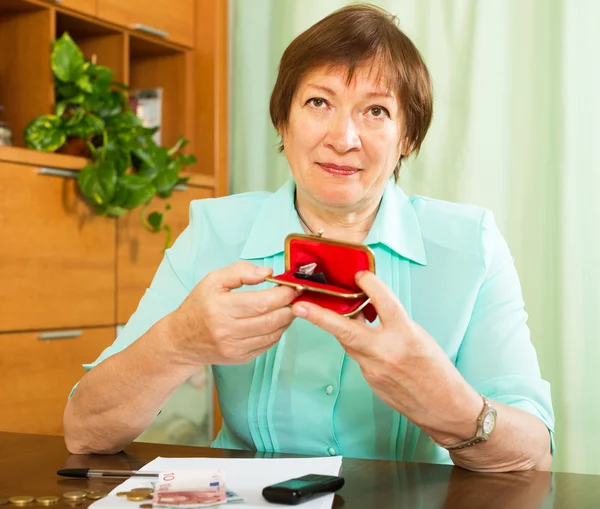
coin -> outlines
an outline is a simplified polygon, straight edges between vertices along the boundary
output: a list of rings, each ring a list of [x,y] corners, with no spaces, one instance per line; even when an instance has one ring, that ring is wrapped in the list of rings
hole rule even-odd
[[[141,504],[140,507],[142,509],[152,509],[153,507],[153,505],[149,503],[143,503],[145,504]]]
[[[127,495],[127,499],[130,501],[143,501],[147,499],[147,495],[144,493],[138,493],[132,492]]]
[[[94,500],[98,500],[107,496],[108,493],[104,491],[96,490],[90,490],[92,491],[88,491],[86,497],[89,499]]]
[[[118,491],[117,496],[122,497],[126,497],[128,496],[130,492],[119,492]]]
[[[146,492],[151,493],[154,491],[153,488],[145,488],[141,487],[143,488],[134,488],[129,491],[134,492]]]
[[[86,492],[80,491],[71,491],[73,492],[68,492],[63,494],[63,497],[68,499],[71,500],[80,500],[86,498]]]
[[[11,504],[19,506],[23,506],[34,501],[34,497],[30,496],[13,496],[8,499]]]
[[[56,496],[42,496],[36,498],[36,502],[41,505],[45,506],[49,506],[57,503],[60,499],[60,497]]]

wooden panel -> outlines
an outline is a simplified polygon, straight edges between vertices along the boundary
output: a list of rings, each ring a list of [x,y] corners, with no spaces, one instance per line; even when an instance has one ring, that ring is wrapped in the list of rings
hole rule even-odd
[[[194,0],[154,0],[150,1],[142,0],[98,0],[98,17],[105,20],[133,29],[136,25],[140,24],[150,29],[156,29],[166,33],[166,39],[191,47],[194,43],[194,17],[195,11]]]
[[[135,310],[146,289],[149,285],[163,257],[163,249],[165,240],[164,233],[154,234],[147,231],[140,224],[139,214],[135,212],[118,220],[117,284],[117,323],[124,324]],[[173,229],[173,240],[177,237],[189,223],[189,203],[193,200],[213,197],[214,193],[212,189],[190,187],[185,191],[175,191],[167,201],[171,204],[172,208],[167,214],[166,221]],[[154,204],[149,210],[164,210],[163,202],[155,199]]]
[[[50,49],[49,42],[54,38],[54,24],[53,13],[48,9],[23,12],[13,11],[4,12],[0,8],[0,104],[4,106],[5,110],[0,118],[9,122],[13,135],[13,145],[24,146],[23,130],[37,116],[51,112],[53,101],[53,79],[50,66]]]
[[[66,8],[92,16],[95,16],[97,11],[97,0],[48,0],[52,3],[54,3],[62,8]]]
[[[116,221],[94,215],[78,196],[75,179],[41,175],[37,167],[0,162],[0,230],[2,234],[2,247],[0,257],[0,330],[28,330],[114,324],[114,318]]]
[[[199,163],[191,171],[212,176],[216,179],[216,196],[228,195],[228,26],[227,2],[223,0],[198,0],[197,15],[196,48],[194,52],[195,88],[194,95],[196,99],[195,132],[194,142],[190,150],[197,156]]]
[[[2,146],[0,149],[0,162],[12,162],[22,164],[77,170],[81,169],[89,164],[89,160],[82,157],[51,153],[47,153],[18,147],[10,147]]]
[[[126,71],[129,55],[126,46],[127,34],[113,29],[80,16],[64,12],[56,12],[56,28],[57,38],[61,36],[63,32],[68,32],[81,49],[85,57],[98,64],[110,68],[115,74],[115,80],[122,82],[126,80]]]
[[[40,333],[0,333],[0,348],[2,352],[0,359],[0,370],[3,382],[0,386],[0,406],[3,410],[0,422],[0,430],[5,431],[59,435],[63,433],[62,423],[63,411],[72,387],[78,382],[85,373],[82,364],[94,361],[102,351],[115,340],[115,327],[81,330],[81,335],[77,337],[53,339],[40,339]]]
[[[184,86],[186,79],[186,58],[184,53],[171,53],[149,57],[133,58],[130,62],[130,86],[131,90],[162,87],[162,119],[161,144],[165,146],[171,146],[176,143],[178,136],[182,135],[189,139],[191,134],[186,130],[187,124],[185,117],[193,114],[186,102],[186,96],[184,92]],[[136,38],[131,35],[130,39],[132,48],[134,47]]]

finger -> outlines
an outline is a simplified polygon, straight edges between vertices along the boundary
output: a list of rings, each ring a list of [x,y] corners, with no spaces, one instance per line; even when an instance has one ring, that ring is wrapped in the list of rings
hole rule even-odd
[[[293,300],[300,294],[295,288],[287,286],[281,285],[276,287],[263,290],[233,292],[227,296],[227,300],[229,307],[229,314],[236,318],[243,318],[259,316],[290,305]]]
[[[273,270],[268,267],[259,267],[247,261],[242,260],[235,263],[224,268],[213,271],[206,276],[205,280],[216,289],[222,291],[227,291],[238,288],[244,285],[255,285],[264,281],[267,276],[271,275]]]
[[[248,318],[240,319],[235,320],[235,324],[232,333],[233,337],[240,339],[261,336],[270,334],[284,327],[288,327],[295,318],[290,307],[284,307],[265,314]]]
[[[253,343],[258,346],[249,350],[249,355],[253,358],[259,355],[268,350],[279,341],[289,326],[285,326],[265,336],[254,338],[252,338]],[[249,342],[246,346],[251,346]]]
[[[305,302],[300,302],[292,305],[292,310],[295,316],[302,318],[310,322],[336,337],[343,346],[351,346],[355,349],[360,350],[360,338],[366,337],[368,326],[355,320],[351,320],[330,310],[324,308],[317,305]]]
[[[360,323],[362,323],[366,324],[366,319],[364,315],[363,311],[361,311],[351,317],[350,318]]]
[[[409,318],[404,307],[390,288],[373,273],[369,271],[364,271],[357,274],[356,278],[356,282],[361,289],[370,297],[372,303],[377,311],[382,326],[389,326],[405,324],[409,322]]]
[[[287,325],[267,335],[243,339],[244,340],[238,344],[243,348],[243,352],[240,356],[236,358],[236,362],[248,362],[268,350],[281,339],[281,337],[287,328]]]

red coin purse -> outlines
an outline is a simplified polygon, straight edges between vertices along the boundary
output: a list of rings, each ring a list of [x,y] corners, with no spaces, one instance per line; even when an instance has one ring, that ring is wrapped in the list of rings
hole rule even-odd
[[[370,248],[362,244],[337,241],[312,235],[300,234],[289,234],[285,240],[285,273],[266,278],[267,281],[303,289],[302,293],[294,302],[311,302],[347,317],[353,316],[362,310],[368,322],[372,322],[377,318],[377,313],[369,298],[354,281],[357,272],[367,270],[375,273],[375,258]]]

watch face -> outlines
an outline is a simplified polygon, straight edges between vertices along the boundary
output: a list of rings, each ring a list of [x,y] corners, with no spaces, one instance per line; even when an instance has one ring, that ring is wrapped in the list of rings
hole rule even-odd
[[[483,432],[487,435],[488,435],[494,430],[496,422],[496,417],[494,412],[489,412],[484,416],[483,420],[482,425]]]

